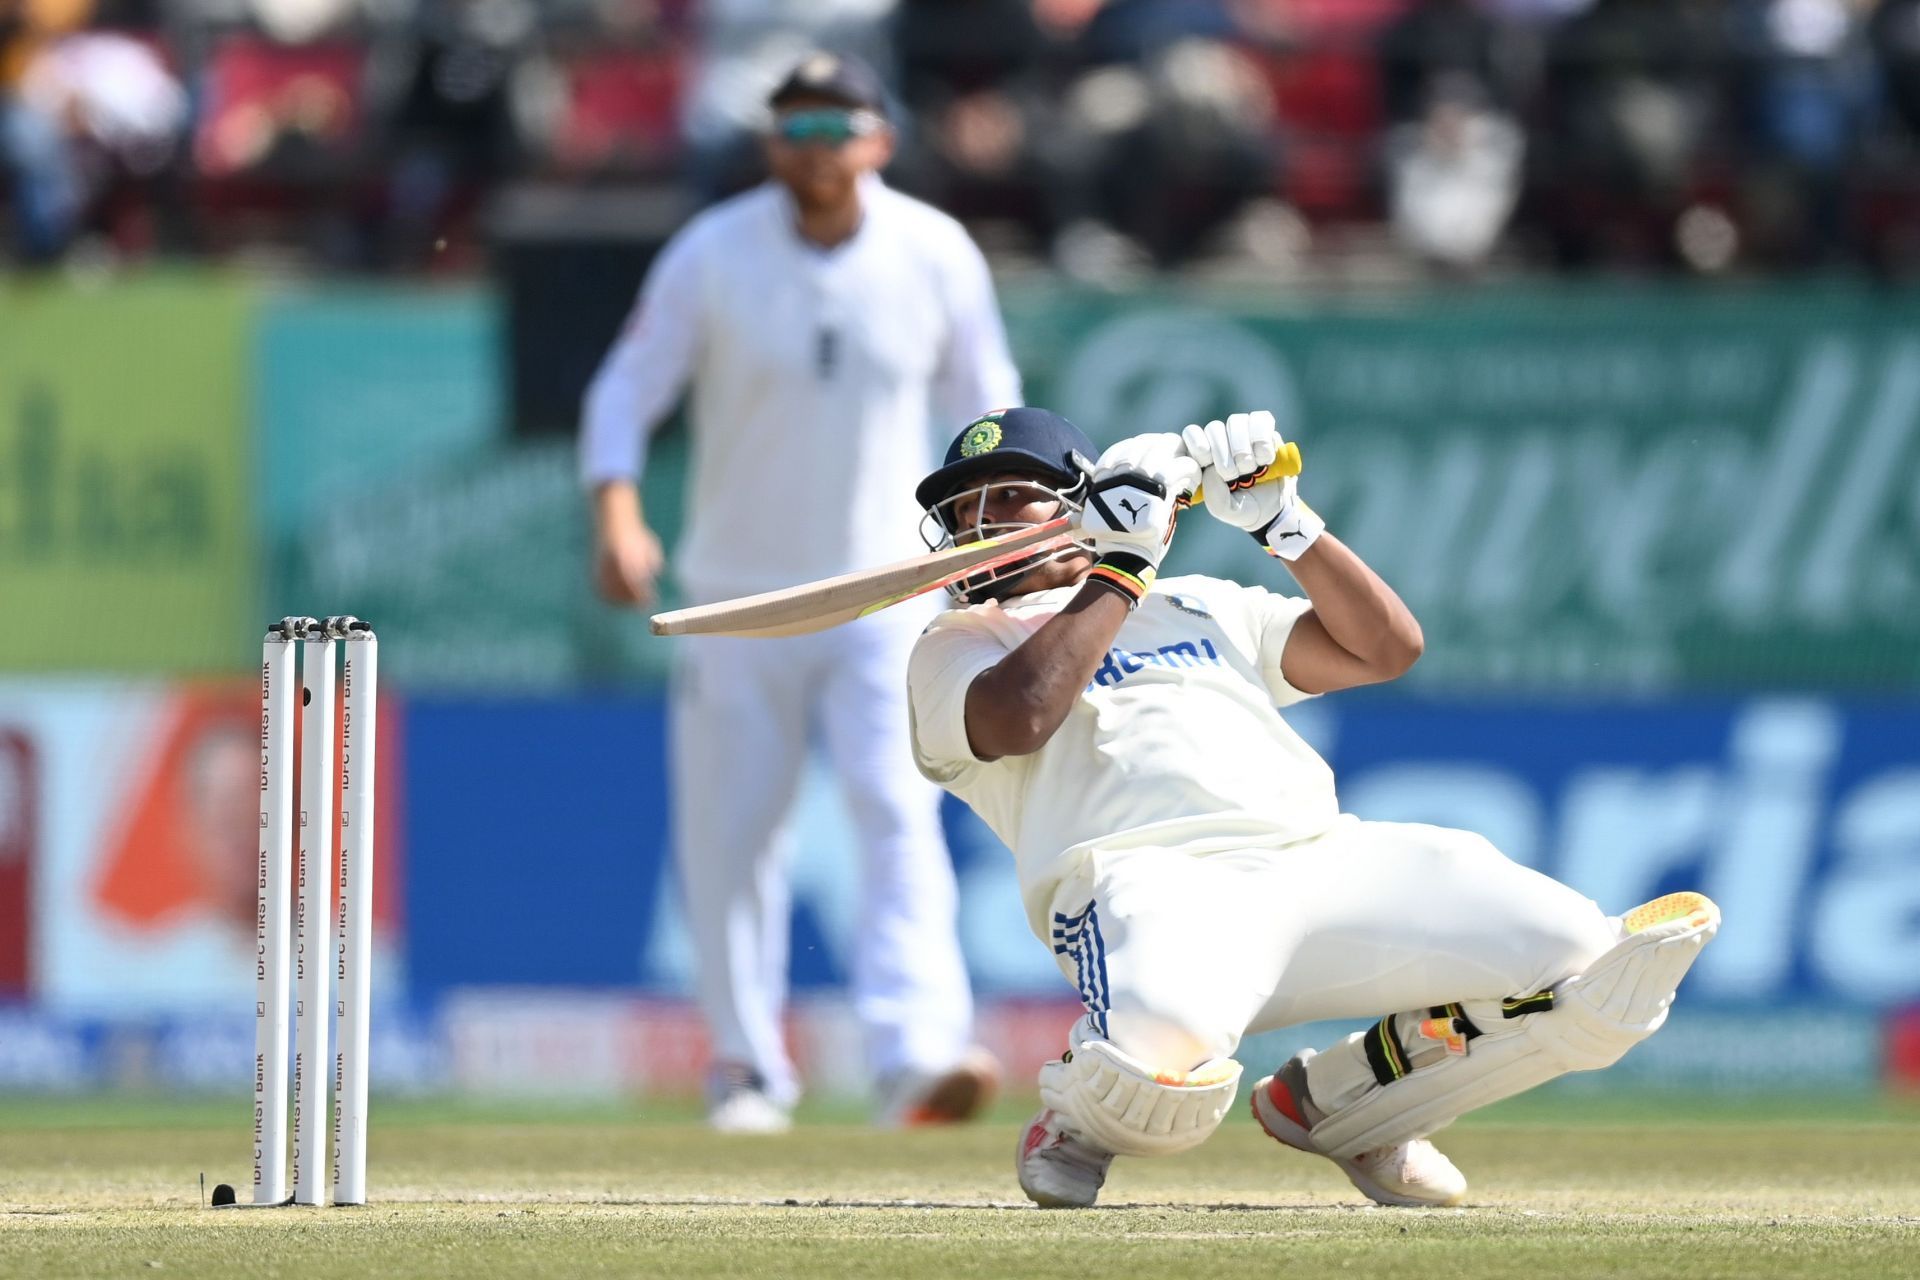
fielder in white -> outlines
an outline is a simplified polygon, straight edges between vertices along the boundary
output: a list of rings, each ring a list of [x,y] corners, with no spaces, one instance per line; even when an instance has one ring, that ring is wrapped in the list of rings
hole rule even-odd
[[[918,553],[911,488],[933,459],[932,420],[958,421],[991,404],[1018,404],[1019,389],[984,259],[956,222],[880,182],[893,142],[878,78],[857,60],[824,54],[805,59],[771,96],[770,182],[699,215],[664,248],[586,398],[582,445],[583,479],[594,495],[598,583],[610,600],[651,603],[663,558],[637,497],[647,436],[691,385],[692,491],[675,569],[691,604],[770,590]],[[790,911],[782,832],[812,742],[821,743],[840,777],[861,845],[863,894],[851,983],[884,1124],[965,1119],[992,1089],[997,1068],[971,1045],[972,1000],[956,935],[957,889],[938,823],[938,792],[915,773],[905,738],[906,654],[932,609],[901,608],[822,634],[775,641],[692,636],[679,643],[671,696],[676,858],[698,962],[698,996],[715,1041],[710,1120],[721,1131],[779,1131],[800,1089],[782,1035]]]
[[[1281,446],[1270,413],[1256,413],[1121,442],[1099,457],[1074,425],[1042,409],[1018,409],[977,419],[918,490],[934,541],[962,541],[1074,512],[1081,543],[960,584],[969,606],[935,620],[913,650],[909,681],[915,757],[923,772],[968,802],[1014,851],[1030,923],[1084,999],[1066,1054],[1040,1072],[1043,1109],[1024,1132],[1016,1160],[1022,1189],[1047,1207],[1094,1204],[1113,1156],[1175,1153],[1204,1141],[1235,1097],[1242,1068],[1229,1057],[1245,1034],[1316,1019],[1378,1017],[1371,1029],[1291,1059],[1252,1087],[1252,1111],[1272,1138],[1337,1162],[1363,1193],[1384,1205],[1456,1204],[1467,1182],[1426,1137],[1464,1113],[1571,1071],[1605,1067],[1662,1025],[1680,979],[1718,927],[1718,909],[1700,894],[1675,894],[1616,916],[1463,830],[1363,821],[1340,813],[1330,769],[1288,725],[1281,710],[1307,697],[1399,677],[1421,654],[1422,631],[1404,604],[1297,496],[1295,482],[1248,484]],[[1177,497],[1203,483],[1206,508],[1285,561],[1306,599],[1200,576],[1154,580],[1174,527]]]

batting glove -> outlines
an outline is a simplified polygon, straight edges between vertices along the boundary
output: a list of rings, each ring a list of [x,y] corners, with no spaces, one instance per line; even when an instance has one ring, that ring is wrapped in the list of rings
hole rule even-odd
[[[1282,443],[1273,413],[1264,411],[1235,413],[1222,420],[1214,420],[1204,426],[1188,425],[1180,436],[1188,454],[1201,468],[1213,467],[1229,481],[1248,479],[1275,461]]]
[[[1187,455],[1180,436],[1169,433],[1135,436],[1111,446],[1094,464],[1078,459],[1089,477],[1088,493],[1078,519],[1078,534],[1098,557],[1088,580],[1114,590],[1136,605],[1150,588],[1173,535],[1180,500],[1200,484],[1200,467]]]
[[[1186,427],[1181,436],[1188,455],[1203,466],[1203,500],[1212,516],[1249,533],[1270,553],[1292,562],[1324,532],[1325,522],[1298,497],[1295,476],[1255,485],[1255,477],[1275,460],[1283,444],[1271,411],[1232,414],[1226,419]]]

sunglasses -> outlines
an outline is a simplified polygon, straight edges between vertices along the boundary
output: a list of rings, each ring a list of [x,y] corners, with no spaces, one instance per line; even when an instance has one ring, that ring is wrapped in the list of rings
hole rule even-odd
[[[840,146],[854,139],[877,132],[885,124],[876,113],[861,109],[819,108],[782,113],[775,121],[775,133],[784,142],[796,145],[820,144]]]

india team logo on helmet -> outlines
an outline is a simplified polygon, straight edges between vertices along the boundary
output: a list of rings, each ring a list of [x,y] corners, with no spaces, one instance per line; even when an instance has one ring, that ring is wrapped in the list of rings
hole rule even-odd
[[[960,444],[961,457],[970,458],[987,453],[998,447],[1004,435],[999,420],[1003,411],[996,411],[981,418],[970,424],[963,434]]]

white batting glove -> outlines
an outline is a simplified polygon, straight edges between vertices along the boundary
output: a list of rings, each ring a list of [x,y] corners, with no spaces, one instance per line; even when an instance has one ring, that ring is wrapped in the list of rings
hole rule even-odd
[[[1214,420],[1204,426],[1188,425],[1181,434],[1188,455],[1203,468],[1214,467],[1229,481],[1251,476],[1275,461],[1282,442],[1274,416],[1270,411],[1262,411],[1230,414],[1225,420]]]
[[[1324,532],[1325,522],[1298,497],[1296,476],[1254,485],[1251,479],[1275,460],[1283,443],[1271,411],[1231,414],[1202,426],[1190,424],[1181,435],[1189,456],[1202,463],[1204,503],[1212,516],[1248,532],[1271,553],[1292,562]]]
[[[1087,495],[1078,520],[1078,532],[1098,558],[1089,579],[1119,592],[1135,605],[1150,588],[1169,545],[1177,518],[1179,500],[1199,486],[1201,468],[1187,455],[1181,437],[1170,433],[1135,436],[1111,446],[1095,464],[1080,460],[1090,479]]]
[[[1246,531],[1270,553],[1290,562],[1299,558],[1325,530],[1325,521],[1297,495],[1297,478],[1292,476],[1237,490],[1212,467],[1203,471],[1203,500],[1211,515]]]

